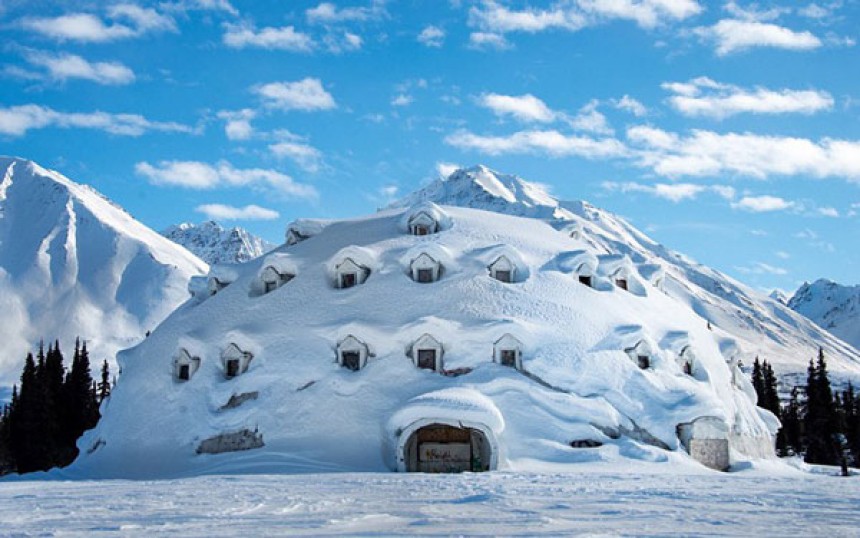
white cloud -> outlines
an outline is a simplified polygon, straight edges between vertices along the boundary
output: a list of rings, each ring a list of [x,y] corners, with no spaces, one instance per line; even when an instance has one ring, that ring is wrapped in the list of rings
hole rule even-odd
[[[217,113],[218,118],[225,120],[225,133],[228,139],[233,140],[247,140],[253,137],[254,131],[253,127],[250,122],[256,117],[256,111],[247,108],[236,111],[221,111]]]
[[[49,127],[95,129],[118,135],[131,136],[138,136],[151,131],[192,133],[195,129],[178,123],[152,121],[140,115],[134,114],[115,114],[99,111],[84,113],[74,113],[60,112],[45,106],[30,104],[4,108],[0,108],[0,134],[15,136],[22,136],[29,130]]]
[[[414,100],[412,96],[405,94],[400,93],[391,100],[391,106],[404,107],[410,105]]]
[[[554,130],[544,130],[520,131],[507,136],[483,136],[462,130],[445,137],[445,143],[464,150],[472,150],[491,155],[510,154],[546,154],[554,157],[571,156],[578,156],[586,158],[608,158],[625,156],[627,152],[623,144],[612,138],[597,139],[579,135],[566,135]]]
[[[776,251],[775,250],[774,255],[781,259],[786,260],[791,258],[791,256],[788,252],[782,251]]]
[[[648,112],[646,107],[639,101],[627,95],[625,95],[620,99],[612,101],[612,105],[619,110],[624,110],[632,114],[637,117],[641,117],[647,115]]]
[[[480,6],[473,6],[469,12],[469,25],[491,34],[502,34],[514,32],[535,33],[554,29],[570,31],[575,31],[610,20],[629,20],[644,28],[651,28],[673,21],[684,20],[701,12],[702,8],[696,0],[572,0],[556,3],[547,9],[527,8],[519,10],[511,9],[493,0],[484,0]]]
[[[165,11],[174,11],[183,12],[195,10],[210,11],[223,11],[234,16],[239,14],[238,10],[227,0],[180,0],[172,2],[163,2],[158,5]]]
[[[307,199],[316,199],[318,194],[315,188],[309,185],[297,183],[289,176],[277,171],[257,168],[237,169],[226,161],[220,161],[215,165],[197,161],[161,161],[154,166],[146,162],[140,162],[135,165],[136,173],[156,185],[176,186],[200,190],[212,189],[221,187],[266,186],[292,197]]]
[[[67,53],[30,52],[24,55],[30,64],[43,68],[47,71],[46,76],[52,80],[63,82],[69,79],[79,79],[88,80],[105,85],[124,85],[135,81],[135,75],[133,71],[123,64],[118,62],[90,62],[80,56]]]
[[[675,203],[685,200],[693,200],[700,194],[706,192],[712,192],[726,199],[733,199],[736,193],[732,187],[721,185],[702,185],[687,183],[675,183],[669,184],[659,183],[652,185],[648,185],[632,182],[603,182],[602,187],[607,191],[624,193],[633,192],[648,194],[655,197],[665,199]]]
[[[447,178],[456,171],[463,167],[458,164],[447,162],[437,162],[435,167],[437,173],[439,177],[443,178]]]
[[[498,116],[510,116],[524,122],[536,122],[545,123],[554,121],[558,115],[541,100],[530,94],[518,96],[511,96],[492,93],[484,93],[478,99],[478,103],[482,106],[491,110]]]
[[[773,114],[792,113],[812,114],[819,111],[832,109],[834,102],[832,96],[827,92],[815,90],[772,90],[760,87],[745,89],[738,86],[716,82],[706,77],[700,77],[685,83],[664,83],[661,87],[675,94],[668,99],[671,106],[684,115],[691,117],[706,117],[720,119],[741,113]]]
[[[592,100],[578,111],[577,115],[567,120],[573,129],[587,131],[599,134],[612,134],[613,130],[609,125],[606,118],[597,108],[600,103],[596,100]]]
[[[293,26],[256,28],[250,24],[234,24],[226,23],[224,27],[223,43],[229,47],[236,48],[254,47],[275,50],[283,50],[297,52],[308,52],[312,50],[314,45],[313,39],[309,35],[296,30]]]
[[[305,13],[308,22],[312,24],[334,24],[350,22],[359,22],[379,19],[385,16],[384,0],[372,0],[369,7],[352,7],[340,8],[333,3],[329,2],[323,2],[313,8],[307,9]]]
[[[196,207],[195,211],[202,213],[211,219],[220,220],[273,220],[279,218],[280,214],[276,211],[255,205],[247,205],[243,207],[237,207],[221,204],[204,204]]]
[[[363,40],[359,35],[349,32],[329,31],[322,39],[324,45],[329,52],[337,54],[347,51],[352,51],[360,49],[363,44]]]
[[[839,212],[836,208],[830,207],[820,207],[816,210],[819,215],[827,217],[835,218],[839,218]]]
[[[503,35],[490,32],[472,32],[469,37],[470,45],[473,48],[483,50],[490,49],[503,50],[511,48],[511,44],[507,41]]]
[[[803,138],[758,135],[749,133],[730,133],[724,134],[703,130],[693,130],[690,135],[684,136],[645,126],[636,126],[628,129],[627,136],[633,146],[639,148],[635,153],[641,166],[649,167],[659,174],[671,177],[686,176],[709,176],[732,173],[745,176],[763,179],[773,175],[806,175],[816,178],[841,177],[854,182],[860,182],[860,141],[842,140],[825,138],[818,142]]]
[[[724,19],[709,27],[697,27],[692,31],[705,41],[715,44],[717,55],[723,56],[757,47],[768,47],[792,50],[808,50],[820,47],[822,43],[820,39],[808,31],[799,32],[775,24],[752,21],[732,19]]]
[[[320,80],[315,78],[306,78],[300,81],[290,82],[275,82],[261,85],[254,88],[255,93],[263,98],[267,106],[283,110],[297,110],[308,111],[333,109],[337,106],[333,97],[324,89]]]
[[[322,154],[319,150],[308,144],[298,140],[278,142],[269,146],[270,151],[276,156],[280,158],[289,158],[305,171],[312,173],[319,171],[322,160]]]
[[[788,274],[786,269],[761,262],[755,262],[749,267],[736,266],[735,269],[744,274],[766,274],[780,276]]]
[[[172,17],[162,14],[151,8],[143,8],[134,4],[120,4],[113,5],[107,9],[107,16],[112,22],[107,23],[97,16],[89,13],[72,13],[54,17],[32,17],[21,19],[18,24],[26,29],[59,41],[105,42],[142,36],[147,33],[166,32],[177,32],[176,24]]]
[[[428,47],[437,48],[442,47],[446,35],[444,30],[438,26],[428,25],[421,31],[417,37],[417,41]]]
[[[776,196],[765,195],[759,196],[744,196],[737,202],[732,204],[733,208],[757,213],[779,211],[790,209],[796,207],[795,203]]]
[[[756,2],[745,7],[740,5],[733,1],[729,1],[724,7],[727,12],[735,18],[744,20],[757,21],[770,21],[775,20],[791,11],[792,8],[771,6],[767,9],[761,9]]]

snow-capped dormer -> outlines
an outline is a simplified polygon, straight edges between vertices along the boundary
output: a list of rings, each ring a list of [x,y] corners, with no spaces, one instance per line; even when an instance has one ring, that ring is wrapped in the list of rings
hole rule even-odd
[[[353,335],[348,335],[337,344],[337,361],[339,365],[350,370],[357,371],[361,369],[366,365],[369,354],[368,346]]]
[[[258,280],[261,292],[264,294],[271,292],[290,281],[296,276],[297,272],[296,266],[291,260],[289,256],[282,254],[272,254],[266,258],[258,275]]]
[[[522,370],[522,343],[512,335],[508,333],[499,338],[494,344],[493,353],[493,360],[497,363],[506,366],[514,367],[518,370]]]
[[[410,273],[413,281],[421,283],[430,283],[439,280],[442,268],[441,263],[426,253],[422,253],[410,262]]]
[[[652,368],[654,361],[654,354],[652,346],[644,339],[638,341],[632,346],[624,349],[624,351],[639,368],[644,370]]]
[[[181,348],[174,358],[174,376],[179,381],[189,381],[199,368],[201,361],[200,357],[192,356],[185,348]]]
[[[489,272],[491,277],[503,283],[511,283],[516,282],[517,274],[517,267],[507,256],[501,255],[492,262],[488,267]]]
[[[235,343],[231,343],[225,348],[221,354],[221,359],[224,370],[225,377],[229,379],[245,373],[248,369],[250,363],[253,358],[253,354],[249,352],[241,350]]]
[[[428,334],[424,334],[415,341],[411,347],[411,353],[413,362],[416,367],[423,369],[427,369],[439,372],[443,371],[443,366],[442,362],[444,350],[442,344],[432,336]]]
[[[599,267],[602,273],[614,283],[619,288],[628,291],[630,288],[631,279],[633,275],[633,266],[630,258],[626,255],[604,255],[599,258]]]
[[[438,232],[438,222],[426,211],[419,211],[410,217],[408,221],[409,230],[412,235],[421,236],[432,234]]]
[[[234,268],[224,265],[216,265],[210,267],[210,270],[207,281],[207,288],[210,296],[215,295],[236,280],[237,276],[237,272]]]
[[[584,250],[576,250],[578,251],[563,252],[556,257],[557,265],[561,271],[571,274],[580,283],[590,287],[596,286],[594,281],[597,274],[598,263],[598,258],[591,252]]]
[[[676,362],[683,373],[690,376],[694,376],[696,372],[696,360],[694,352],[691,345],[686,345],[681,349],[676,358]]]
[[[291,246],[317,235],[327,226],[329,222],[324,220],[310,219],[299,219],[289,224],[285,236],[286,245]]]
[[[353,287],[364,283],[370,273],[370,268],[359,264],[348,256],[335,266],[336,280],[336,287],[343,289]]]
[[[665,270],[663,266],[659,264],[642,264],[638,266],[638,271],[641,277],[658,289],[663,290],[663,285],[665,278]]]

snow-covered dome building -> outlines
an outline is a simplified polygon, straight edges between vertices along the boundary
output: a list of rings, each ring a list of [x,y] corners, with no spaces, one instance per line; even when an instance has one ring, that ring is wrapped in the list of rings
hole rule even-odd
[[[476,471],[498,469],[575,469],[578,462],[633,460],[679,465],[701,463],[721,470],[740,460],[772,456],[776,419],[757,406],[725,356],[727,334],[711,330],[690,305],[665,293],[648,292],[650,278],[640,278],[626,253],[608,252],[558,230],[546,221],[458,207],[426,205],[381,211],[368,217],[293,228],[314,239],[290,242],[267,256],[234,267],[230,284],[203,301],[191,300],[177,310],[142,343],[118,356],[124,375],[104,409],[103,420],[78,443],[82,453],[68,473],[92,476],[169,476],[211,472],[406,471]],[[271,292],[287,278],[289,290]]]

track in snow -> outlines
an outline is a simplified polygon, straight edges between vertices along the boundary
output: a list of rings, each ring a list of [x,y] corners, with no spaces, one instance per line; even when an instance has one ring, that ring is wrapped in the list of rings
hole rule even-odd
[[[41,481],[0,482],[0,535],[147,536],[221,536],[373,534],[415,535],[434,534],[493,535],[508,534],[549,535],[569,534],[634,535],[777,535],[856,536],[860,529],[860,477],[842,478],[810,475],[770,476],[757,473],[674,475],[652,475],[599,472],[551,474],[501,472],[476,475],[360,474],[223,476],[157,481],[95,481],[63,482]]]

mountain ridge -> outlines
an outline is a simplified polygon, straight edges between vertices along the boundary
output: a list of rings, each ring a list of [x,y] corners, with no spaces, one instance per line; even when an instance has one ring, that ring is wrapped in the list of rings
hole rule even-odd
[[[258,257],[276,246],[240,227],[226,228],[214,220],[210,220],[197,224],[186,222],[171,226],[162,231],[161,235],[183,246],[210,265],[221,264],[243,263]]]

